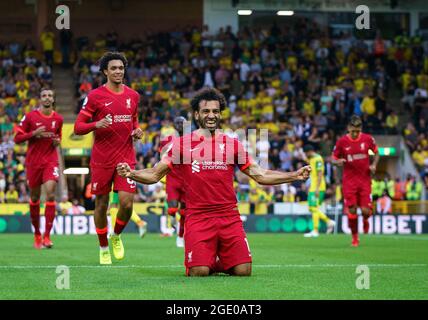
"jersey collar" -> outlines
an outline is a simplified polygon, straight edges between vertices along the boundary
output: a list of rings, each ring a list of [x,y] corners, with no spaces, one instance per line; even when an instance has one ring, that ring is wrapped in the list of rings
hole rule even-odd
[[[360,133],[358,137],[356,139],[352,139],[350,135],[348,134],[346,135],[349,140],[353,142],[357,142],[361,139],[362,135],[362,133]]]

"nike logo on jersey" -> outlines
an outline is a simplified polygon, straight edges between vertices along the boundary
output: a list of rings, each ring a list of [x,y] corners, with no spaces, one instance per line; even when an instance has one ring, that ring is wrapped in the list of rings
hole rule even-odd
[[[110,103],[105,103],[105,106],[108,106],[114,102],[108,102]]]
[[[350,147],[346,147],[345,150],[348,151],[352,148]]]
[[[42,125],[42,123],[37,122],[36,125],[37,126]]]

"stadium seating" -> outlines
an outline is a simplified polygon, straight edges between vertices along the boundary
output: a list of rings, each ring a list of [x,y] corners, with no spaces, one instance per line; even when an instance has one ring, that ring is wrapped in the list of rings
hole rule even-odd
[[[264,30],[246,27],[235,34],[226,28],[214,33],[196,28],[168,33],[163,32],[121,43],[117,34],[108,44],[105,36],[100,35],[93,41],[86,39],[73,54],[77,57],[73,68],[75,77],[76,113],[80,110],[83,101],[89,91],[104,83],[96,61],[107,50],[123,51],[128,59],[127,84],[140,93],[142,102],[138,113],[145,135],[137,145],[138,167],[150,167],[157,161],[160,138],[172,132],[172,118],[180,114],[189,118],[189,104],[191,95],[202,86],[214,86],[220,89],[227,98],[229,107],[223,114],[224,121],[223,128],[242,128],[269,129],[269,167],[273,169],[294,170],[304,165],[302,146],[310,144],[317,148],[326,161],[327,198],[340,199],[338,174],[331,163],[330,154],[337,137],[344,133],[346,122],[352,113],[363,116],[366,132],[377,134],[396,134],[400,118],[389,103],[388,90],[394,81],[402,86],[403,102],[413,115],[403,133],[422,177],[428,187],[428,150],[427,127],[428,107],[425,99],[428,91],[428,61],[422,48],[422,59],[415,60],[420,54],[421,46],[416,42],[393,41],[387,52],[372,51],[365,43],[345,36],[339,39],[330,39],[316,23],[305,23],[304,18],[296,29],[271,27]],[[37,89],[52,82],[52,73],[49,66],[42,62],[42,54],[34,50],[30,43],[1,44],[0,101],[0,125],[2,136],[0,157],[7,160],[3,166],[6,183],[4,187],[0,183],[0,202],[10,184],[25,180],[22,163],[25,147],[13,145],[11,141],[13,125],[37,103]],[[235,185],[239,198],[266,203],[305,200],[307,188],[298,183],[280,188],[264,188],[250,183],[246,177],[238,174]],[[152,199],[154,190],[140,186],[138,198],[145,201]],[[26,196],[23,188],[16,184],[20,201],[25,201]],[[407,190],[403,189],[403,199],[406,199]],[[258,145],[259,150],[267,146]]]

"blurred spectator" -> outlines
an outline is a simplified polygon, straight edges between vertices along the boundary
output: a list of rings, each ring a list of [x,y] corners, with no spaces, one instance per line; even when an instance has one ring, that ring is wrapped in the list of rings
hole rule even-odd
[[[393,199],[396,200],[400,200],[398,201],[404,200],[406,192],[406,184],[404,181],[400,181],[400,179],[398,178],[396,178],[394,184],[394,195]]]
[[[73,205],[72,202],[69,201],[68,196],[64,196],[61,198],[61,202],[58,205],[58,206],[57,210],[63,214],[63,215],[68,214],[69,209],[71,209]]]
[[[85,207],[84,207],[79,203],[78,199],[73,199],[72,202],[72,206],[67,209],[67,214],[72,215],[84,214],[86,211]]]
[[[162,183],[157,183],[156,186],[152,196],[153,200],[152,201],[156,203],[164,203],[164,202],[166,198],[166,192],[163,187]]]
[[[14,184],[9,184],[8,190],[7,191],[5,195],[6,204],[7,203],[18,203],[19,196]]]
[[[51,26],[46,26],[40,36],[40,40],[42,48],[43,54],[44,52],[45,60],[46,64],[52,67],[53,63],[54,44],[54,40],[55,36],[50,27]]]
[[[406,190],[406,200],[413,200],[413,201],[422,199],[422,190],[423,186],[421,182],[416,181],[415,177],[412,176],[408,182],[407,181]]]
[[[398,116],[395,111],[392,110],[386,119],[386,123],[387,133],[390,134],[397,134],[398,132],[397,128],[398,126],[399,120]]]
[[[83,199],[84,197],[84,207],[88,210],[94,210],[95,208],[95,196],[91,191],[91,185],[90,181],[88,181],[85,187],[84,194]]]
[[[69,67],[70,63],[70,54],[72,43],[73,34],[72,33],[70,29],[62,29],[59,34],[61,50],[62,58],[62,66],[65,68]]]
[[[392,201],[387,192],[385,191],[384,190],[383,194],[376,202],[377,209],[377,213],[382,214],[388,214],[392,213]]]

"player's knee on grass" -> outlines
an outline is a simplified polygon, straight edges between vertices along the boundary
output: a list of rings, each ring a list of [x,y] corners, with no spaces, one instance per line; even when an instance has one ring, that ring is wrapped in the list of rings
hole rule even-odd
[[[233,267],[231,268],[229,274],[233,275],[234,276],[250,276],[252,271],[252,264],[250,263],[244,263],[246,264],[241,264]]]
[[[198,277],[204,276],[208,276],[210,273],[210,268],[207,266],[195,266],[197,267],[193,267],[189,268],[189,276],[200,276]]]

